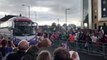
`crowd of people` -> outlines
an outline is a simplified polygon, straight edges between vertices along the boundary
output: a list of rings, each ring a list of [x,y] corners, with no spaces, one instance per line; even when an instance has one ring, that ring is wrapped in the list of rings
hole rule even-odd
[[[37,38],[37,42],[38,40],[37,44],[33,45],[29,45],[31,44],[26,40],[21,40],[16,47],[16,44],[15,46],[12,40],[10,40],[7,38],[4,39],[1,35],[0,37],[0,60],[80,60],[80,58],[78,52],[71,50],[68,49],[67,46],[68,48],[67,43],[69,42],[74,43],[76,41],[85,43],[83,44],[86,45],[86,43],[91,43],[102,44],[106,44],[107,42],[107,37],[106,33],[105,35],[103,31],[89,30],[78,30],[76,31],[70,32],[66,32],[56,31],[51,33],[47,33],[39,32],[36,34]],[[54,41],[60,41],[58,40],[63,41],[54,51],[51,52],[47,49],[50,48],[54,43]]]
[[[0,60],[80,60],[78,53],[74,51],[70,51],[62,46],[60,46],[56,48],[55,49],[55,50],[51,52],[47,49],[51,47],[53,42],[48,38],[41,38],[37,40],[41,40],[36,44],[34,45],[30,45],[30,43],[26,40],[21,40],[16,47],[13,42],[14,41],[6,40],[7,39],[0,40]]]
[[[97,43],[106,44],[107,42],[107,34],[103,34],[105,33],[101,30],[100,31],[96,30],[86,29],[82,29],[84,30],[78,30],[73,32],[69,32],[65,33],[67,32],[62,32],[58,31],[51,33],[41,33],[36,35],[42,36],[44,36],[48,38],[52,41],[60,40],[64,41],[68,41],[74,43],[76,41],[81,42],[81,41],[85,43]],[[42,35],[40,35],[40,34],[41,34]]]
[[[99,30],[85,29],[79,29],[81,30],[77,30],[70,32],[64,32],[58,31],[51,33],[40,33],[36,35],[44,36],[48,38],[54,43],[54,41],[62,41],[63,42],[62,45],[65,46],[68,44],[69,45],[73,45],[74,42],[74,44],[77,43],[82,44],[77,46],[80,47],[78,46],[83,46],[81,47],[85,48],[89,47],[90,44],[92,46],[93,44],[93,47],[97,47],[95,48],[100,47],[107,46],[107,36],[106,32],[105,34],[103,30]],[[67,46],[68,48],[70,47],[68,46]],[[102,48],[101,50],[103,50]]]

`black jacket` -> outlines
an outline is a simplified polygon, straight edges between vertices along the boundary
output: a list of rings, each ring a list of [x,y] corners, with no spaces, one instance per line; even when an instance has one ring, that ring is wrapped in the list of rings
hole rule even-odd
[[[2,60],[2,55],[0,51],[0,60]]]
[[[36,57],[37,59],[39,49],[35,46],[31,46],[24,56],[23,56],[21,60],[36,60]]]
[[[6,60],[19,60],[24,56],[25,52],[23,51],[18,51],[14,53],[10,53],[7,57]]]

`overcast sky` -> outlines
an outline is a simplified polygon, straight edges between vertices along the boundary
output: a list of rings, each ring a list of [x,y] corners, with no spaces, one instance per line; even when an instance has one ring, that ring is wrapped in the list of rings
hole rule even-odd
[[[30,6],[30,18],[34,21],[35,21],[40,25],[45,25],[43,24],[51,25],[52,22],[54,22],[58,23],[58,19],[59,19],[59,23],[61,24],[65,23],[65,9],[69,8],[71,10],[67,10],[68,12],[67,17],[68,15],[68,22],[69,24],[73,24],[80,25],[81,19],[81,0],[0,0],[0,18],[2,18],[5,14],[8,15],[12,14],[13,15],[19,15],[20,13],[24,16],[28,17],[28,13],[29,9],[28,11],[28,6]],[[23,5],[24,3],[24,7]]]

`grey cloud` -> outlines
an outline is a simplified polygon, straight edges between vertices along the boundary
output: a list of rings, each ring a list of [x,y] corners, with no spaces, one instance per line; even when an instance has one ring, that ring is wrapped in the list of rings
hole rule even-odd
[[[52,13],[48,14],[50,13],[46,14],[45,12],[45,14],[41,14],[37,15],[40,17],[37,17],[41,19],[39,20],[44,20],[42,19],[47,20],[53,20],[59,18],[62,20],[64,19],[65,15],[65,10],[66,8],[70,8],[71,10],[68,11],[68,18],[79,18],[80,14],[81,16],[80,11],[80,1],[82,0],[0,0],[1,4],[0,5],[0,11],[9,12],[12,14],[18,14],[22,13],[23,15],[27,15],[27,11],[28,13],[27,9],[28,8],[21,5],[23,4],[28,5],[32,7],[33,6],[39,6],[48,7],[52,8],[53,15]],[[35,17],[33,12],[31,12],[32,19],[33,18]]]

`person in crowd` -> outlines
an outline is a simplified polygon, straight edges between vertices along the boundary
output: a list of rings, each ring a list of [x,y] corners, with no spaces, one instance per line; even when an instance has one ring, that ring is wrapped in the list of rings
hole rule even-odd
[[[2,47],[1,43],[2,39],[0,39],[0,47]]]
[[[52,42],[51,43],[50,39],[46,38],[45,37],[42,41],[37,44],[37,47],[42,48],[43,47],[47,47],[51,46]]]
[[[74,46],[75,40],[75,33],[71,33],[73,34],[69,34],[68,43],[69,48],[72,46]]]
[[[2,40],[1,43],[0,52],[1,52],[3,57],[5,57],[7,53],[8,53],[7,48],[8,41],[6,40]]]
[[[93,43],[96,43],[98,38],[97,37],[94,33],[91,37]]]
[[[15,47],[15,46],[12,41],[8,41],[7,47],[7,51],[10,52],[12,52]]]
[[[47,50],[43,50],[38,54],[37,59],[38,60],[52,60],[52,58],[51,53]]]
[[[3,38],[3,37],[0,33],[0,40],[4,39]]]
[[[39,48],[39,52],[43,50],[47,50],[51,52],[51,47],[52,49],[51,45],[52,47],[52,41],[51,43],[50,39],[46,38],[44,39],[39,43],[35,46]]]
[[[107,35],[106,33],[104,40],[106,41],[103,42],[107,44]]]
[[[59,32],[55,32],[55,40],[59,40],[59,37],[60,33]]]
[[[50,37],[50,38],[52,41],[53,43],[55,40],[55,33],[53,33]]]
[[[68,37],[66,33],[67,32],[62,32],[64,33],[60,34],[60,39],[64,41],[67,41]]]
[[[68,44],[67,39],[68,41],[68,34],[67,36],[66,32],[62,32],[64,33],[60,34],[60,38],[62,42],[61,44],[64,44],[66,49],[67,48],[70,47],[66,44]]]
[[[21,59],[22,60],[36,60],[36,57],[37,59],[39,49],[35,46],[31,46],[25,54]]]
[[[44,34],[44,38],[49,38],[49,34],[45,32]]]
[[[40,37],[41,38],[37,38],[37,41],[38,43],[42,41],[44,38]]]
[[[107,34],[107,26],[105,22],[102,27],[103,32],[104,30],[104,35]]]
[[[51,41],[47,38],[44,39],[36,45],[35,46],[31,46],[26,53],[22,58],[21,60],[36,60],[37,57],[40,50],[45,47],[47,48],[51,46]]]
[[[75,35],[73,34],[69,34],[69,36],[68,40],[73,43],[75,42]]]
[[[70,54],[68,50],[64,48],[60,47],[58,48],[56,48],[54,52],[53,60],[73,60],[71,59],[70,58]]]
[[[77,31],[74,36],[75,40],[78,41],[79,33]]]
[[[38,32],[37,35],[37,39],[42,38],[43,40],[44,36],[43,38],[43,33],[42,32]]]
[[[17,52],[11,53],[7,56],[6,60],[20,60],[24,55],[26,51],[29,47],[29,42],[28,42],[25,40],[21,40],[18,44],[18,51]]]
[[[80,58],[78,52],[73,51],[69,51],[70,55],[70,58],[73,60],[80,60]]]
[[[98,33],[98,39],[102,39],[104,35],[104,32],[101,28],[100,31]]]
[[[90,37],[90,33],[88,31],[85,36],[85,41],[84,39],[85,44],[86,45],[84,45],[86,49],[87,49],[89,45],[90,45],[92,41]]]
[[[0,51],[0,60],[2,60],[2,55]]]

